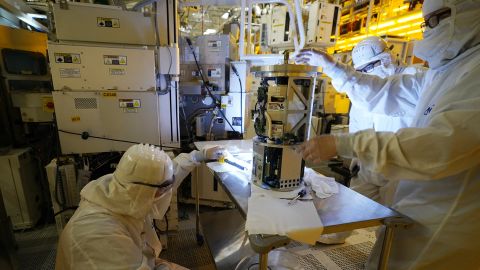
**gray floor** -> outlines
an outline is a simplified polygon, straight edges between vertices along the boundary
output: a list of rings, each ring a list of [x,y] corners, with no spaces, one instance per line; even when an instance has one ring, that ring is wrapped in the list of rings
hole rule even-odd
[[[41,270],[54,269],[55,256],[58,237],[56,228],[54,224],[49,224],[51,225],[43,226],[30,230],[20,231],[15,233],[15,237],[17,242],[18,247],[17,256],[19,265],[19,269],[26,270],[34,269],[37,270]]]
[[[168,237],[168,248],[162,252],[160,257],[193,270],[216,270],[207,245],[198,246],[196,241],[195,222],[195,214],[192,206],[184,206],[179,211],[184,219],[180,219],[178,232],[169,232]],[[50,224],[46,226],[40,226],[34,229],[14,232],[18,247],[17,254],[19,269],[24,270],[43,270],[54,269],[57,243],[58,237],[55,224]],[[208,208],[204,211],[213,211]]]
[[[356,270],[364,268],[364,264],[375,240],[371,232],[366,231],[364,232],[355,232],[360,238],[355,242],[332,246],[322,245],[310,247],[296,243],[292,243],[286,247],[288,250],[295,251],[301,258],[300,262],[306,270],[322,269],[349,270]],[[215,270],[215,266],[209,251],[207,245],[198,246],[196,241],[195,222],[195,215],[192,206],[178,209],[181,217],[178,232],[169,232],[168,237],[168,246],[166,250],[162,251],[160,257],[193,270]],[[52,224],[34,229],[15,233],[18,246],[19,269],[26,270],[34,269],[39,270],[54,269],[56,249],[58,238],[55,225]],[[212,209],[206,209],[203,211],[212,211]]]

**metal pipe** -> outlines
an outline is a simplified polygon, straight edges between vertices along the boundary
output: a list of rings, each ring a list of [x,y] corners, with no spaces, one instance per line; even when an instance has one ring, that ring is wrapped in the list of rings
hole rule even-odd
[[[382,244],[382,248],[379,261],[378,269],[381,270],[387,270],[388,268],[388,260],[391,250],[394,232],[394,226],[388,225],[386,225],[386,227],[384,237]]]
[[[259,269],[262,270],[267,270],[268,268],[268,252],[263,254],[261,254],[263,253],[259,254]]]
[[[370,0],[368,10],[368,12],[366,24],[366,34],[368,37],[370,24],[372,14],[372,10],[374,5],[374,0]]]

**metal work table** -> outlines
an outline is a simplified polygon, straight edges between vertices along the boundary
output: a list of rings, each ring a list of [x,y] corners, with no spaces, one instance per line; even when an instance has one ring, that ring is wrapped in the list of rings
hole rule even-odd
[[[314,203],[324,227],[324,234],[348,231],[363,228],[382,225],[386,225],[386,231],[383,243],[383,247],[379,265],[379,269],[386,269],[395,227],[406,227],[410,224],[409,220],[398,213],[346,187],[339,185],[339,193],[325,199],[320,199],[314,196]],[[228,195],[238,208],[240,214],[245,220],[248,207],[248,200],[251,191],[250,182],[247,176],[239,172],[215,173],[215,177],[224,188]],[[206,226],[202,226],[213,257],[217,263],[219,258],[226,259],[217,252],[222,252],[225,248],[219,247],[217,241],[209,241],[213,234],[218,238],[219,230],[211,230],[212,226],[210,222],[206,222]],[[233,235],[229,230],[231,229],[226,229],[225,237],[229,237],[232,243],[241,243],[245,236],[237,233]],[[220,145],[248,145],[248,141],[223,141],[214,143]],[[235,266],[232,262],[217,264],[218,269],[234,269],[232,268],[223,268],[222,265]],[[241,223],[237,215],[236,222],[238,228],[243,229],[245,222]],[[227,216],[221,218],[217,218],[217,222],[223,220],[223,228],[227,228],[226,221]],[[205,143],[197,145],[197,148],[202,149]],[[212,217],[206,217],[205,221],[209,221],[213,221]],[[250,254],[252,253],[242,250],[243,254]],[[239,258],[231,255],[231,259],[237,259]]]

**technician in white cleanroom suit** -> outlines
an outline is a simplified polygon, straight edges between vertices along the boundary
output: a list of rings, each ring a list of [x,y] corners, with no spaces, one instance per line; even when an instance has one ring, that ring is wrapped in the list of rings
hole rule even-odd
[[[352,57],[354,68],[359,72],[380,77],[385,78],[398,74],[413,74],[426,71],[424,67],[398,65],[394,63],[392,54],[387,45],[386,41],[381,38],[374,36],[366,38],[358,43],[352,50]],[[375,129],[375,131],[384,131],[395,132],[401,128],[408,127],[412,120],[414,108],[407,114],[390,116],[385,114],[372,113],[362,107],[362,105],[352,101],[352,104],[349,115],[349,132],[354,133],[361,130],[368,129]],[[350,184],[350,188],[382,204],[391,206],[398,181],[387,181],[382,175],[374,173],[362,167],[357,158],[351,161],[351,168],[358,166],[359,170],[356,176],[352,177]],[[333,244],[344,243],[346,238],[351,234],[349,231],[344,233],[328,234],[322,235],[318,241],[327,244]],[[357,85],[350,84],[346,81],[332,78],[332,84],[337,91],[342,92],[346,92]],[[342,87],[346,87],[345,91]]]
[[[388,269],[480,269],[480,231],[480,19],[480,1],[456,0],[426,0],[422,8],[426,25],[423,39],[415,45],[415,55],[429,62],[430,70],[411,75],[399,75],[384,79],[375,76],[357,75],[351,67],[336,62],[327,54],[319,52],[304,52],[297,57],[297,61],[323,67],[326,74],[354,85],[348,93],[352,99],[362,103],[372,111],[386,114],[403,113],[415,108],[414,118],[410,128],[403,128],[395,133],[377,132],[371,129],[351,134],[315,137],[300,147],[304,158],[315,163],[337,155],[359,159],[362,165],[372,171],[383,174],[389,180],[400,181],[395,196],[393,208],[414,220],[413,228],[397,230],[392,246]],[[379,257],[381,241],[377,241],[367,266],[374,270]]]
[[[359,42],[352,51],[352,58],[355,69],[360,72],[385,78],[399,74],[413,74],[426,71],[426,68],[413,66],[407,67],[393,63],[392,55],[385,40],[375,36],[371,36]],[[413,108],[401,115],[391,115],[375,113],[371,113],[362,107],[362,103],[358,104],[352,100],[352,105],[349,116],[350,121],[349,130],[352,133],[362,130],[372,128],[376,131],[384,131],[395,132],[401,128],[408,127],[411,123],[414,112]],[[396,185],[394,182],[389,183],[381,175],[373,173],[361,167],[357,177],[352,178],[351,184],[351,188],[361,193],[366,196],[386,205],[391,205]],[[332,85],[340,92],[352,91],[351,87],[356,87],[347,81],[332,77]],[[352,166],[361,166],[355,158],[352,163]]]
[[[352,59],[355,70],[369,75],[373,75],[385,78],[398,74],[413,74],[425,71],[424,67],[410,66],[406,66],[394,63],[394,59],[384,39],[374,36],[366,38],[358,43],[352,50]],[[352,103],[349,115],[350,122],[349,125],[349,132],[356,132],[361,130],[374,128],[377,131],[395,131],[401,128],[409,126],[412,120],[413,111],[410,115],[391,115],[371,113],[367,110],[361,107],[360,104]],[[332,78],[332,84],[337,91],[344,93],[343,88],[345,82]]]
[[[165,152],[156,147],[142,144],[130,147],[123,155],[114,173],[106,175],[86,185],[81,192],[81,201],[79,207],[62,232],[57,249],[56,270],[80,269],[187,269],[157,258],[161,250],[161,244],[157,237],[153,224],[153,219],[162,219],[170,204],[172,189],[176,189],[191,170],[203,160],[217,158],[222,149],[215,147],[202,151],[194,151],[188,154],[181,154],[172,161]]]

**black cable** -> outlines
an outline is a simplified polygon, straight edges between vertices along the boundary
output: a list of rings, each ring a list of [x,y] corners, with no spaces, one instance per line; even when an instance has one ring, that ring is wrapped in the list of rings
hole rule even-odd
[[[93,136],[85,132],[83,133],[79,133],[62,130],[59,129],[58,131],[61,132],[68,134],[77,135],[82,136],[82,140],[85,136],[85,139],[92,138],[100,139],[105,140],[112,141],[129,143],[136,144],[141,144],[142,142],[131,141],[108,138]],[[165,148],[174,149],[183,149],[179,147],[168,146],[153,144],[149,144],[151,145],[160,147],[161,149]]]
[[[63,209],[56,213],[54,213],[54,216],[56,216],[68,210],[75,210],[79,207],[77,206],[71,206],[73,207],[68,207]]]
[[[218,100],[211,92],[209,88],[208,81],[206,81],[203,75],[203,73],[199,64],[193,47],[192,48],[192,43],[190,39],[189,38],[185,38],[189,47],[192,52],[197,68],[197,69],[201,76],[201,78],[203,82],[208,93],[217,104],[222,104]],[[219,110],[222,116],[229,125],[233,132],[235,132],[235,130],[232,125],[223,112],[221,108]]]
[[[188,138],[188,142],[190,142],[192,137],[191,138],[190,130],[188,125],[188,121],[184,108],[184,106],[181,106],[182,111],[184,120],[185,122],[185,127],[187,131]]]

